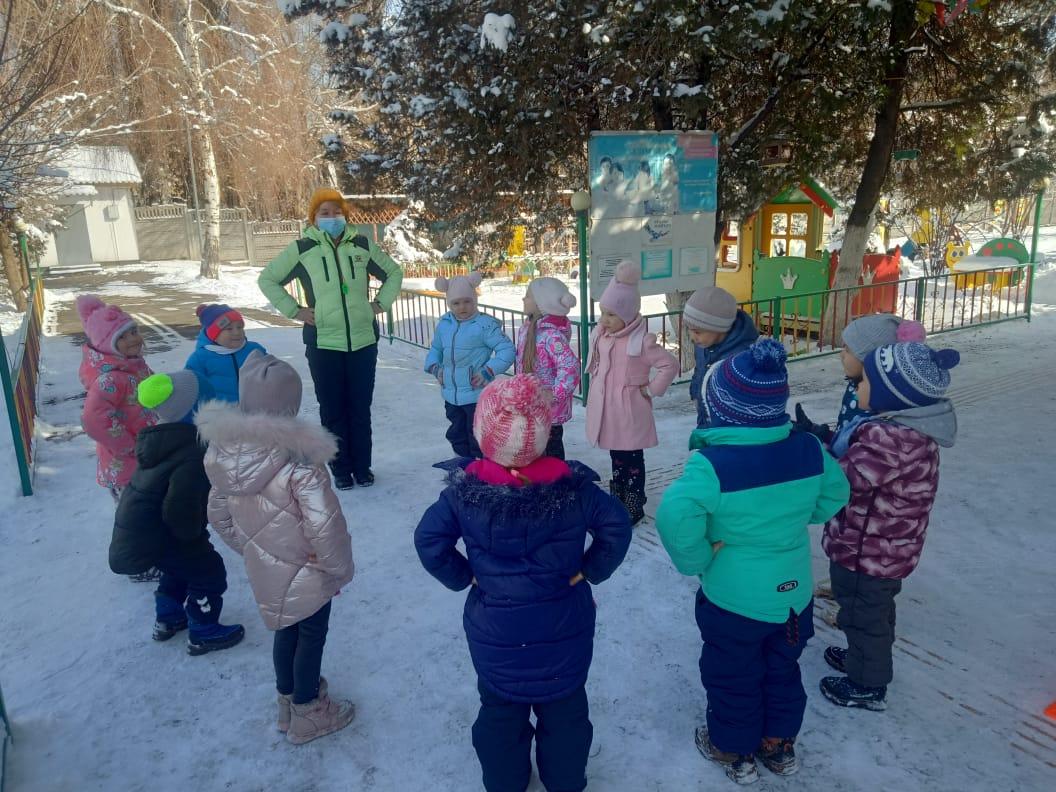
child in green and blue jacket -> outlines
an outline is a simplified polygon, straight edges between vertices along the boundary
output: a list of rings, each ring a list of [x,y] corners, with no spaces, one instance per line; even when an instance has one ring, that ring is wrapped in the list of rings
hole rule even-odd
[[[710,420],[709,428],[698,428],[691,437],[692,454],[681,477],[665,493],[657,515],[657,529],[678,571],[701,579],[696,602],[696,618],[704,643],[700,661],[701,678],[708,697],[707,726],[697,729],[697,745],[703,754],[725,766],[728,775],[740,784],[757,779],[755,755],[775,774],[792,774],[798,767],[793,746],[807,705],[797,660],[813,632],[811,554],[808,524],[825,522],[847,503],[850,486],[836,461],[825,451],[819,439],[806,432],[794,432],[786,411],[788,391],[785,348],[769,338],[724,361],[708,380],[704,396]]]

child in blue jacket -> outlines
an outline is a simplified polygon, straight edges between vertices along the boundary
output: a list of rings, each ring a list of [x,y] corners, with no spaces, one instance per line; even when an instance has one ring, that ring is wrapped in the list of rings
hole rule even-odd
[[[238,403],[239,372],[247,357],[255,350],[266,351],[259,343],[248,341],[245,334],[245,324],[243,316],[237,311],[224,304],[202,304],[195,310],[202,326],[195,348],[184,367],[194,372],[212,387],[216,399],[226,402]]]
[[[597,474],[584,466],[544,455],[551,424],[549,399],[534,376],[522,374],[488,385],[480,396],[473,429],[485,456],[452,473],[441,497],[424,514],[415,532],[415,547],[426,570],[453,591],[470,588],[463,617],[482,706],[471,733],[488,792],[524,790],[530,781],[533,733],[539,776],[546,789],[576,792],[586,787],[585,771],[592,735],[585,684],[591,663],[596,609],[590,586],[606,580],[624,559],[631,537],[630,518],[620,502],[596,486]],[[469,559],[456,546],[462,539]],[[529,719],[533,709],[537,718],[534,729]],[[594,539],[584,552],[587,533]]]
[[[481,283],[481,275],[475,272],[467,276],[458,276],[449,280],[442,277],[436,280],[436,290],[446,293],[449,310],[437,323],[430,350],[425,361],[424,370],[439,380],[445,402],[445,411],[450,424],[446,436],[457,456],[480,458],[481,452],[473,433],[474,410],[483,387],[514,364],[516,351],[513,343],[495,318],[478,312],[476,288]]]

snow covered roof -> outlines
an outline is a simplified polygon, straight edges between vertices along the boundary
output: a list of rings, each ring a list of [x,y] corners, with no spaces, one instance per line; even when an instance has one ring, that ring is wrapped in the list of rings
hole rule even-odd
[[[75,146],[64,152],[55,164],[59,168],[67,172],[68,185],[138,185],[142,183],[141,174],[130,151],[124,146]]]

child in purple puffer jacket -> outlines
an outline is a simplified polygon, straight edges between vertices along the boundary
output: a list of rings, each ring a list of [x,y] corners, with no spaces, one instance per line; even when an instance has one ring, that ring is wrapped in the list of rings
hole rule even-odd
[[[563,440],[563,425],[571,419],[573,395],[580,382],[581,363],[571,348],[571,324],[567,315],[577,302],[565,284],[552,277],[541,277],[531,281],[523,300],[527,319],[518,332],[516,354],[516,372],[534,375],[545,389],[552,393],[551,414],[552,425],[544,456],[565,459]]]
[[[849,504],[825,526],[822,545],[829,559],[833,595],[840,607],[836,625],[846,634],[848,648],[829,647],[824,654],[829,665],[847,676],[822,678],[821,693],[838,705],[879,711],[886,708],[886,689],[893,677],[892,655],[895,619],[895,597],[919,561],[938,484],[939,447],[953,447],[956,434],[956,418],[951,401],[943,398],[950,384],[949,370],[958,364],[960,355],[954,350],[934,350],[922,343],[901,343],[881,347],[865,358],[863,376],[856,390],[860,408],[866,412],[850,434],[848,449],[838,459],[852,487]]]

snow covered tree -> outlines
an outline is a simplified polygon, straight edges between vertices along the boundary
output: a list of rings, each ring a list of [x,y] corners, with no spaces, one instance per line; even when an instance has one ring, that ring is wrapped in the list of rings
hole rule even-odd
[[[917,194],[923,202],[937,189],[963,206],[979,197],[1014,197],[1040,176],[1052,173],[1056,161],[1049,114],[1056,106],[1052,85],[1056,70],[1056,16],[1047,0],[975,0],[954,19],[934,14],[936,3],[908,0],[871,0],[885,17],[887,43],[875,49],[875,61],[883,71],[874,111],[872,134],[848,220],[834,287],[855,286],[880,195],[890,186],[891,162],[896,145],[918,149],[922,153],[900,185],[902,193]],[[1007,138],[1018,125],[1035,144],[1028,159],[1015,163]]]
[[[867,97],[856,86],[858,55],[869,45],[879,11],[871,6],[802,0],[756,2],[664,0],[521,2],[512,16],[492,13],[493,4],[470,0],[409,0],[393,7],[328,0],[287,0],[282,7],[290,17],[316,13],[324,19],[319,36],[327,43],[333,75],[351,107],[333,114],[346,128],[344,156],[347,172],[360,191],[385,178],[467,231],[493,220],[501,229],[523,214],[536,217],[540,223],[568,222],[562,194],[585,183],[586,142],[592,129],[713,129],[720,133],[720,205],[734,218],[754,210],[764,197],[789,179],[846,159],[849,143],[865,137],[832,129],[832,117],[842,114],[851,126],[862,126],[848,110],[871,100],[876,80],[865,81]],[[794,160],[783,168],[761,169],[758,163],[761,142],[778,131],[793,140]]]

